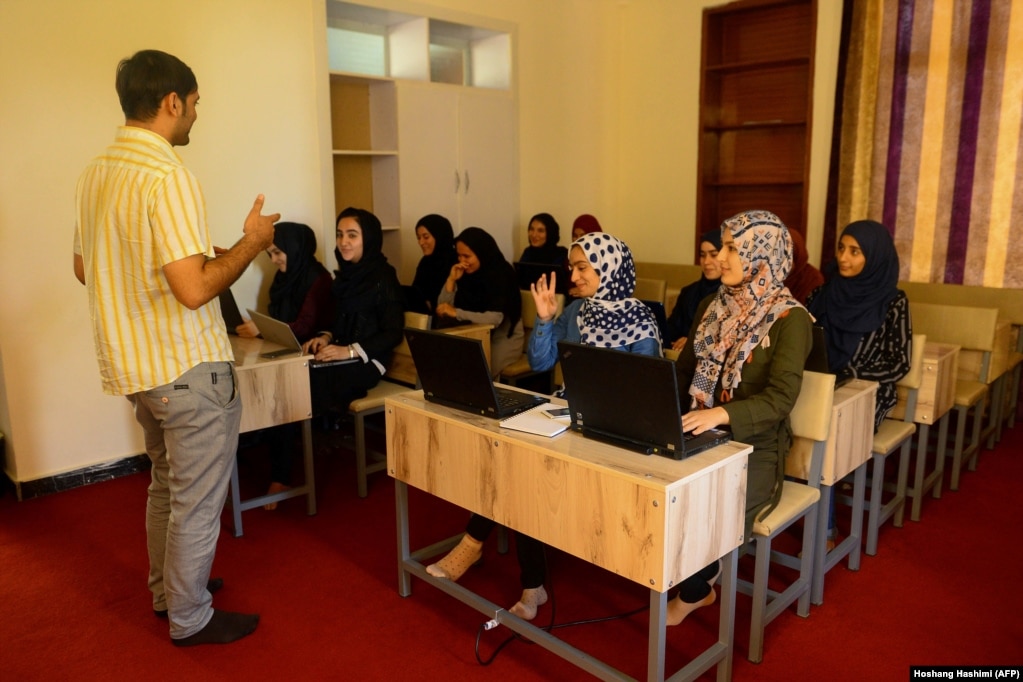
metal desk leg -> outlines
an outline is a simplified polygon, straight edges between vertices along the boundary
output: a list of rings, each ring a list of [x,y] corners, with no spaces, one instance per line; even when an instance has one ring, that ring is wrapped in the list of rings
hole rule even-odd
[[[647,682],[660,682],[664,680],[665,672],[666,627],[667,593],[650,590],[650,611],[649,616]]]
[[[719,627],[719,643],[725,647],[724,656],[718,664],[717,675],[717,682],[727,682],[731,680],[732,672],[734,643],[735,607],[736,598],[737,580],[738,547],[731,552],[722,557],[721,588],[720,596],[721,600]]]
[[[305,482],[307,502],[307,515],[315,515],[317,511],[316,504],[315,482],[313,452],[313,448],[311,418],[302,422],[302,433],[305,475]]]
[[[408,484],[395,479],[395,492],[398,568],[398,591],[401,597],[411,596],[411,579],[412,575],[405,567],[405,562],[411,558],[409,538],[408,493]]]

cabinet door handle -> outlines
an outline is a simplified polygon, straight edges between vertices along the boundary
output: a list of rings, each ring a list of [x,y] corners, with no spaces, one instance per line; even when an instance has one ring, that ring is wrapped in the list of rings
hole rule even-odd
[[[467,169],[464,173],[465,177],[465,192],[466,196],[469,192],[470,188],[470,178]]]
[[[459,173],[456,168],[454,173],[455,181],[455,186],[454,193],[458,194],[461,185],[461,181]]]

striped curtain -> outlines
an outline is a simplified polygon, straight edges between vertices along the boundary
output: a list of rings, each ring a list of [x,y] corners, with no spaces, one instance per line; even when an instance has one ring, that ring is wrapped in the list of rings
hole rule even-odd
[[[868,218],[880,221],[892,231],[900,255],[902,280],[1020,288],[1023,282],[1023,1],[1017,0],[846,0],[832,169],[822,261],[831,260],[839,229],[854,220]]]

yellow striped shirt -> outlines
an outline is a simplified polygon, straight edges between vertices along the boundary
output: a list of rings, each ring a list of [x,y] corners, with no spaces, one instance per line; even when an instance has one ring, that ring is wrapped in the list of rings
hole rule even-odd
[[[90,163],[79,179],[76,195],[75,253],[83,257],[93,333],[104,393],[126,395],[168,384],[201,362],[234,361],[217,298],[193,312],[177,301],[163,273],[163,265],[197,254],[214,257],[202,192],[195,177],[187,170],[171,145],[162,136],[141,128],[121,126],[112,145]]]

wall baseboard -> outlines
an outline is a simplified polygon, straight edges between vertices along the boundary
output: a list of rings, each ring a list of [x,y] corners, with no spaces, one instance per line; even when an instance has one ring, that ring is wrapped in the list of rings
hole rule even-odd
[[[35,480],[17,482],[11,481],[18,499],[20,501],[68,490],[148,470],[152,464],[146,453],[135,456]]]

